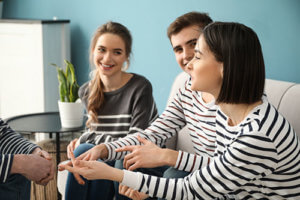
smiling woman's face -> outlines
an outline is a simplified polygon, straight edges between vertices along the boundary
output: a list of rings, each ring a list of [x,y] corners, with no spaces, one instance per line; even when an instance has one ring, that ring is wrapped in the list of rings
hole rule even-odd
[[[222,81],[223,67],[223,63],[216,60],[215,56],[210,50],[205,41],[205,40],[202,34],[199,39],[195,48],[195,55],[192,61],[188,65],[188,73],[190,74],[192,81],[191,89],[197,91],[201,91],[210,93],[216,97],[219,93],[221,87]]]
[[[98,39],[97,42],[93,51],[93,59],[95,65],[102,75],[107,76],[112,76],[118,73],[121,73],[122,68],[124,63],[128,58],[126,55],[125,44],[121,37],[117,36],[119,35],[108,33],[104,33],[106,34],[102,34]]]

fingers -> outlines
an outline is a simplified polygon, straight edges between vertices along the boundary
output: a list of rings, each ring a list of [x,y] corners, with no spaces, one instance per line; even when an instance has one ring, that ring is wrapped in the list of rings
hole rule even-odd
[[[124,157],[123,166],[125,169],[130,170],[134,170],[140,167],[138,163],[139,158],[137,154],[136,156],[136,153],[132,153],[130,154],[129,154]]]
[[[84,157],[83,160],[84,161],[89,161],[91,157],[91,154],[86,154],[88,155]]]
[[[148,139],[142,138],[139,134],[137,137],[138,141],[145,145],[146,144],[150,142],[151,141],[146,140]]]
[[[54,177],[55,172],[55,168],[53,163],[52,161],[48,161],[51,162],[51,166],[50,171],[45,178],[41,179],[41,180],[36,182],[36,183],[44,186],[48,184],[48,182],[52,180]]]
[[[74,177],[76,180],[80,185],[84,185],[85,183],[85,182],[78,173],[73,173]]]
[[[78,160],[82,160],[86,159],[87,156],[89,156],[89,151],[91,150],[88,151],[84,153],[83,153],[76,158]]]
[[[82,168],[87,167],[87,168],[92,167],[94,162],[92,161],[77,160],[75,162],[76,167]]]
[[[119,187],[119,194],[126,196],[134,200],[138,200],[142,199],[139,192],[130,188],[127,186],[120,184]]]
[[[72,162],[70,161],[66,163],[62,163],[58,165],[58,170],[61,171],[65,170],[65,165],[72,166]]]
[[[78,168],[77,168],[67,165],[64,165],[64,169],[67,170],[72,173],[78,173],[81,174],[79,173],[80,169]]]
[[[134,151],[137,147],[138,146],[125,146],[120,148],[119,148],[115,150],[117,152],[130,151],[130,152]]]
[[[77,138],[73,140],[69,143],[69,144],[67,148],[67,155],[70,160],[70,152],[73,152],[75,150],[75,146],[78,139]]]
[[[72,140],[70,144],[72,144],[70,146],[70,150],[73,152],[75,150],[76,142],[79,140],[76,138],[73,140]]]
[[[132,198],[132,196],[130,194],[130,188],[127,186],[120,184],[119,187],[119,194],[126,196],[130,198]]]
[[[52,161],[52,156],[47,152],[43,150],[42,149],[39,153],[40,156],[50,161],[51,159]]]
[[[72,150],[70,153],[70,158],[73,166],[75,166],[75,159],[76,161],[74,154]]]
[[[130,165],[128,165],[127,170],[132,171],[137,170],[135,169],[141,168],[140,164],[136,162],[134,164]]]
[[[70,155],[71,149],[70,143],[67,147],[67,158],[70,159]]]

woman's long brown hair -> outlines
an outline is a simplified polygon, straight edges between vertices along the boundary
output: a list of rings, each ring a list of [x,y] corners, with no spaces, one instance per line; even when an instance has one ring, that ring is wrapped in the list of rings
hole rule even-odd
[[[95,69],[91,74],[91,80],[89,84],[89,93],[87,107],[88,113],[90,117],[89,118],[86,123],[86,126],[90,128],[93,121],[95,123],[99,122],[98,117],[98,113],[100,109],[104,102],[103,85],[103,84],[101,80],[99,70]],[[132,39],[131,35],[129,31],[126,27],[119,23],[113,22],[106,22],[108,23],[104,24],[97,29],[93,37],[92,37],[90,49],[90,62],[92,65],[93,61],[93,54],[98,38],[102,35],[106,33],[116,34],[117,35],[122,38],[125,44],[125,52],[128,59],[127,60],[127,68],[129,64],[129,57],[131,53]]]

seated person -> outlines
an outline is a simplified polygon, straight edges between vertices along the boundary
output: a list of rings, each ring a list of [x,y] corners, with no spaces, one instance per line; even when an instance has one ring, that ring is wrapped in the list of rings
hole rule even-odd
[[[95,67],[91,74],[91,80],[83,85],[79,91],[79,95],[87,110],[89,117],[87,124],[88,130],[78,139],[73,140],[68,147],[68,157],[70,157],[70,152],[74,152],[76,157],[80,155],[96,145],[106,142],[111,142],[128,135],[144,129],[157,117],[157,109],[152,94],[152,87],[150,82],[144,77],[137,74],[129,73],[125,72],[129,65],[130,56],[131,52],[132,40],[130,33],[126,27],[116,22],[108,22],[97,29],[91,41],[90,54],[90,61]],[[100,199],[112,199],[114,194],[113,191],[113,182],[100,180],[96,181],[89,181],[83,180],[77,175],[69,173],[65,191],[66,199]],[[109,161],[107,164],[114,166],[116,161]]]
[[[191,77],[191,89],[195,91],[204,91],[212,94],[216,100],[218,108],[215,112],[216,147],[214,155],[203,167],[198,169],[194,168],[194,172],[185,178],[169,179],[146,175],[139,172],[135,172],[113,168],[103,163],[72,158],[73,166],[66,165],[62,167],[72,172],[80,174],[88,179],[102,179],[118,181],[131,188],[148,194],[153,197],[157,197],[169,199],[213,199],[227,195],[234,195],[239,199],[300,199],[300,186],[299,182],[300,172],[300,141],[294,130],[287,120],[270,104],[264,95],[265,69],[261,45],[255,32],[247,26],[237,23],[215,22],[205,27],[196,45],[194,58],[188,65],[188,71]]]
[[[43,185],[47,185],[48,182],[53,179],[54,175],[54,165],[49,154],[36,145],[25,139],[19,134],[15,132],[0,118],[0,199],[15,199],[30,200],[30,189],[31,185],[30,181],[33,181],[38,184]]]

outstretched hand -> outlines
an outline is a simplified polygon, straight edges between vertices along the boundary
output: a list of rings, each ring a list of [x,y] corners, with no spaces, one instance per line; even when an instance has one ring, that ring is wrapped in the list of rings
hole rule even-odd
[[[67,167],[71,167],[75,166],[76,159],[75,158],[73,151],[71,151],[70,150],[69,155],[71,159],[70,161],[66,162],[65,161],[59,164],[58,166],[58,170],[61,171],[68,169],[67,168]],[[78,173],[73,173],[75,180],[79,183],[77,184],[84,185],[85,183],[85,182]],[[88,159],[87,157],[86,159]]]
[[[94,161],[98,159],[102,159],[106,157],[107,157],[107,150],[105,145],[103,144],[99,144],[101,145],[97,145],[79,156],[75,159],[78,161]],[[73,150],[71,147],[73,145],[79,141],[74,139],[72,145],[70,142],[70,149],[68,149],[68,157],[72,160],[66,163],[63,163],[58,166],[58,170],[61,171],[65,170],[67,165],[68,166],[70,167],[74,166],[75,160],[74,153],[73,155]],[[84,185],[85,183],[85,182],[80,176],[78,173],[73,173],[74,177],[79,184]]]
[[[123,179],[123,171],[118,169],[116,169],[102,162],[94,161],[79,160],[75,159],[74,155],[75,154],[71,153],[71,161],[72,165],[67,165],[69,164],[63,165],[59,165],[59,168],[63,168],[75,174],[78,174],[89,180],[103,179],[121,182]]]
[[[162,166],[164,165],[163,156],[163,149],[160,148],[150,141],[139,136],[138,135],[138,140],[142,145],[131,146],[127,146],[116,149],[116,152],[130,151],[132,153],[130,153],[124,157],[124,161],[123,164],[125,169],[130,170],[134,170],[138,168],[151,168],[155,167]]]
[[[147,194],[140,192],[137,191],[132,189],[127,186],[120,184],[119,187],[119,194],[126,196],[129,198],[133,199],[134,200],[141,200],[145,199],[149,197]]]

